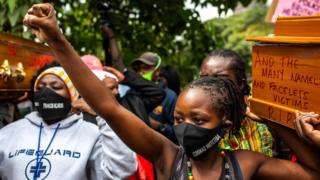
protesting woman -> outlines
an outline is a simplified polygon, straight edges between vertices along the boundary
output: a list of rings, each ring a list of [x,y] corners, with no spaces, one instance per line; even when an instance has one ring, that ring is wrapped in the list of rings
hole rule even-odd
[[[122,139],[128,146],[154,163],[157,171],[158,179],[186,179],[190,178],[199,179],[293,179],[319,179],[320,175],[318,171],[319,159],[318,154],[309,146],[300,141],[294,133],[284,128],[279,132],[287,141],[299,159],[299,163],[293,163],[289,161],[270,158],[258,153],[241,150],[233,152],[220,152],[217,145],[225,133],[239,130],[238,118],[243,118],[245,111],[244,102],[241,93],[232,81],[223,77],[204,77],[189,84],[181,93],[178,98],[174,114],[175,118],[175,130],[180,146],[175,145],[169,140],[150,128],[137,117],[120,105],[113,96],[110,90],[106,90],[103,85],[85,65],[72,47],[59,30],[53,7],[49,4],[39,4],[33,6],[25,17],[24,23],[35,31],[38,37],[48,43],[55,55],[60,61],[84,99],[110,126]],[[90,79],[90,87],[86,82]]]

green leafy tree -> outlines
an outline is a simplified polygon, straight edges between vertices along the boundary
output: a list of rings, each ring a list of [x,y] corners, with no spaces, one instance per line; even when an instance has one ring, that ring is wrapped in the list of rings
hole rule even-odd
[[[237,52],[246,60],[247,64],[247,68],[250,72],[251,68],[251,61],[252,45],[255,43],[246,41],[247,38],[250,37],[265,36],[273,33],[273,25],[264,22],[265,17],[268,9],[264,4],[258,4],[260,3],[254,5],[247,10],[241,13],[235,14],[227,18],[217,18],[206,22],[206,28],[210,33],[212,38],[215,39],[216,44],[216,48],[226,48],[231,49]]]
[[[145,1],[133,0],[82,0],[78,1],[70,0],[53,0],[52,2],[57,10],[59,22],[63,32],[76,49],[81,54],[95,54],[104,60],[104,53],[102,45],[102,37],[100,32],[101,18],[96,4],[99,2],[104,2],[108,4],[112,22],[112,27],[116,33],[121,47],[123,58],[127,64],[141,53],[145,51],[153,51],[158,53],[162,58],[166,64],[170,64],[176,67],[180,72],[183,80],[183,84],[191,80],[197,75],[200,62],[204,55],[219,45],[220,41],[210,33],[200,19],[198,12],[194,9],[188,9],[185,5],[186,0],[149,0]],[[0,28],[4,31],[26,38],[32,39],[33,37],[30,32],[24,29],[21,22],[24,15],[32,4],[42,2],[39,0],[0,0]],[[252,0],[190,0],[197,6],[201,6],[212,5],[218,7],[220,14],[230,9],[234,9],[239,2],[245,5],[250,4]],[[259,0],[264,2],[266,0]]]

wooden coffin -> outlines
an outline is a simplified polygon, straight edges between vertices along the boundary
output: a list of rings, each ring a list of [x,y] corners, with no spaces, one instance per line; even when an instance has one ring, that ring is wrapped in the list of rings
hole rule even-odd
[[[53,56],[50,49],[46,46],[36,43],[32,41],[12,36],[4,33],[0,33],[0,100],[12,100],[17,98],[25,93],[30,91],[30,81],[33,75],[35,75],[38,69],[45,64],[49,63],[53,60]]]
[[[313,112],[320,113],[320,31],[318,30],[320,26],[320,16],[304,17],[279,17],[275,25],[275,35],[267,37],[250,38],[247,40],[258,42],[253,46],[252,57],[252,98],[250,106],[253,113],[275,122],[279,123],[288,127],[293,128],[293,121],[295,117],[294,111],[298,110],[306,112]]]

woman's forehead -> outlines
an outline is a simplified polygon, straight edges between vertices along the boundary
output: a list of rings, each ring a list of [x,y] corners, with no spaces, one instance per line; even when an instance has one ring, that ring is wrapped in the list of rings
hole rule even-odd
[[[188,88],[183,91],[182,92],[179,96],[177,100],[176,106],[178,110],[179,109],[184,110],[188,108],[188,109],[192,108],[201,109],[212,110],[212,106],[211,99],[208,94],[203,89],[199,88],[195,87],[197,88]]]
[[[199,88],[191,88],[183,91],[179,96],[176,104],[175,113],[176,115],[180,115],[186,117],[210,117],[209,119],[214,121],[215,122],[216,122],[219,116],[216,111],[212,102],[212,99],[203,89]]]
[[[48,75],[45,75],[39,79],[39,83],[54,83],[52,82],[59,83],[63,83],[64,85],[64,83],[60,78],[56,76],[51,74],[46,74]]]

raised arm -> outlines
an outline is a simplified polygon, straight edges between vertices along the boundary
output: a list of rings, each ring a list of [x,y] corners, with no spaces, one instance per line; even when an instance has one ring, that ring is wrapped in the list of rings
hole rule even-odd
[[[152,112],[152,110],[158,106],[163,100],[165,96],[165,92],[157,85],[153,82],[145,79],[136,73],[132,71],[126,71],[125,73],[125,77],[126,77],[122,83],[122,84],[126,85],[140,93],[140,96],[148,112]]]
[[[120,49],[119,49],[117,41],[115,35],[110,27],[106,26],[103,26],[102,28],[102,32],[105,37],[108,41],[109,44],[112,61],[112,66],[118,70],[122,72],[124,71],[126,67],[125,66],[122,59]],[[106,52],[109,50],[105,49]]]
[[[120,81],[121,84],[129,86],[131,88],[136,91],[143,102],[146,108],[148,113],[149,113],[161,103],[165,97],[165,91],[153,82],[145,79],[133,71],[127,70],[123,73],[122,73],[118,71],[113,68],[105,66],[104,70],[114,74],[120,79],[121,78],[118,77],[123,76]]]
[[[101,81],[93,74],[81,60],[77,53],[63,35],[59,29],[53,7],[49,4],[36,4],[29,10],[24,19],[24,24],[32,28],[36,35],[41,39],[48,43],[54,54],[68,74],[79,92],[94,111],[107,121],[110,126],[129,147],[146,158],[153,162],[157,161],[165,152],[174,159],[175,151],[175,146],[168,140],[144,124],[140,119],[120,105],[113,96],[109,90],[105,88]]]

